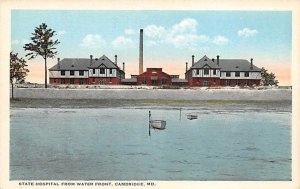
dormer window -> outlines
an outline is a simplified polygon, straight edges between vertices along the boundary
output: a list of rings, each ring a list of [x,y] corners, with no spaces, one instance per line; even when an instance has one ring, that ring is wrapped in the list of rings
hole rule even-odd
[[[61,76],[65,76],[65,71],[63,69],[61,72]]]
[[[105,69],[104,68],[100,68],[100,74],[105,74]]]
[[[74,70],[71,70],[70,73],[71,76],[74,76]]]
[[[235,72],[235,77],[240,77],[240,72]]]

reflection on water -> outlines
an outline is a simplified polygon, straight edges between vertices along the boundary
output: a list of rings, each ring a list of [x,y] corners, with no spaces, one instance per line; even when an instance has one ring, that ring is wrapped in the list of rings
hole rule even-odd
[[[180,117],[180,110],[173,108],[167,109],[127,108],[78,109],[12,109],[11,113],[10,170],[10,179],[15,180],[45,180],[49,179],[60,180],[203,180],[291,180],[291,111],[262,111],[249,108],[234,110],[193,109],[183,108]],[[150,109],[153,118],[167,121],[166,130],[152,130],[149,138],[148,133],[148,113]],[[198,119],[190,120],[186,119],[186,114],[193,113],[198,114]]]

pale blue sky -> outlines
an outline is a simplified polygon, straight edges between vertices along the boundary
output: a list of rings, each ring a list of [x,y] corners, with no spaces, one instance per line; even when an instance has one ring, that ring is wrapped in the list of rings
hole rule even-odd
[[[74,57],[89,58],[90,53],[97,57],[105,54],[111,58],[117,53],[121,61],[125,61],[128,66],[137,64],[138,60],[138,51],[139,29],[144,28],[144,55],[145,63],[150,62],[160,62],[163,68],[164,62],[172,62],[176,65],[183,65],[186,61],[190,62],[191,55],[195,53],[196,59],[200,59],[205,54],[211,58],[219,55],[223,58],[237,58],[250,59],[252,56],[256,62],[263,64],[259,61],[268,61],[268,64],[273,64],[283,63],[287,65],[291,65],[291,38],[292,16],[291,12],[285,11],[168,11],[94,11],[90,10],[84,11],[48,10],[13,10],[11,17],[11,28],[12,50],[21,54],[25,54],[22,48],[23,44],[29,40],[35,27],[44,22],[51,28],[59,33],[56,37],[62,43],[58,45],[59,57],[63,58],[68,57]]]

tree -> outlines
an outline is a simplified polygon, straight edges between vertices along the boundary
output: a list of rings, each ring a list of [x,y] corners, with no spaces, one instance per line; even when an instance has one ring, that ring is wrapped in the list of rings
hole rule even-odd
[[[30,71],[25,67],[29,66],[25,63],[27,62],[22,58],[23,57],[19,58],[17,53],[15,54],[12,52],[10,52],[10,79],[12,94],[12,98],[14,98],[13,87],[14,87],[14,83],[22,83],[25,81],[25,77],[28,75],[26,74]]]
[[[264,67],[261,69],[262,83],[265,86],[271,85],[274,86],[272,85],[278,86],[278,82],[279,83],[277,79],[276,81],[276,77],[275,74],[271,72],[272,73],[268,73],[268,72]]]
[[[49,28],[48,29],[46,23],[42,23],[42,24],[35,28],[34,33],[31,34],[33,35],[31,38],[32,42],[24,45],[25,52],[26,51],[32,51],[25,56],[29,56],[29,60],[35,58],[39,55],[44,59],[45,69],[45,88],[47,88],[47,58],[54,58],[57,53],[55,46],[59,44],[60,43],[58,40],[54,40],[52,37],[56,35],[56,31],[53,30]]]

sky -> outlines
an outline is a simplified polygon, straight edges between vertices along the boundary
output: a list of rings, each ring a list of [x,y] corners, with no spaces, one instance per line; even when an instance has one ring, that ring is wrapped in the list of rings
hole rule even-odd
[[[185,67],[185,61],[191,66],[191,58],[194,54],[196,61],[206,55],[210,58],[216,58],[217,54],[222,59],[254,59],[254,64],[259,67],[264,67],[270,72],[274,72],[281,85],[291,85],[292,15],[290,11],[170,11],[163,10],[149,11],[142,10],[138,11],[80,10],[11,10],[11,50],[24,57],[26,53],[23,48],[24,44],[29,42],[35,27],[45,23],[58,34],[54,38],[61,42],[57,47],[58,55],[53,59],[48,60],[48,68],[57,63],[56,58],[87,58],[92,54],[95,58],[100,57],[104,54],[114,62],[114,55],[118,55],[119,67],[125,61],[125,70],[127,79],[132,74],[138,74],[139,48],[139,30],[144,28],[144,70],[148,67],[161,67],[167,74],[177,74],[184,79]],[[27,81],[40,83],[44,83],[44,65],[41,58],[26,61],[30,70]]]

